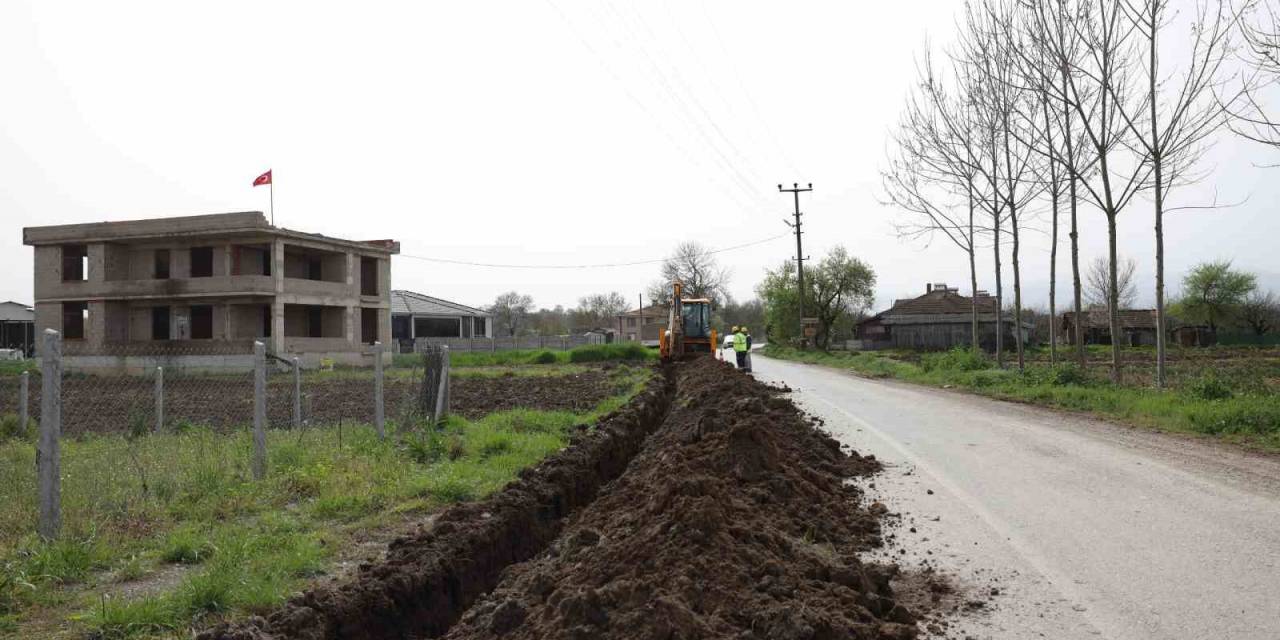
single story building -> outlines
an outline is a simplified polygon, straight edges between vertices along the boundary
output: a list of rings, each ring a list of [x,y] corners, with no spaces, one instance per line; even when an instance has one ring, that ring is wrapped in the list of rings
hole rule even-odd
[[[492,314],[480,309],[406,290],[392,290],[391,295],[391,337],[398,342],[402,352],[411,352],[416,338],[491,338],[493,329]]]
[[[620,341],[640,342],[647,346],[657,346],[662,332],[667,328],[671,307],[662,305],[651,305],[643,308],[628,311],[618,314],[617,318],[618,326],[618,335]]]
[[[1156,314],[1155,309],[1121,309],[1118,314],[1123,337],[1120,343],[1125,346],[1155,346],[1157,333]],[[1094,306],[1083,312],[1084,320],[1082,324],[1085,344],[1111,345],[1110,321],[1108,310],[1104,307]],[[1063,314],[1059,323],[1060,336],[1063,343],[1070,345],[1075,343],[1076,314],[1072,311]]]
[[[1211,328],[1205,325],[1181,325],[1170,331],[1173,344],[1185,347],[1204,347],[1211,346],[1217,343],[1216,334]]]
[[[944,283],[927,283],[925,294],[916,298],[896,300],[892,307],[860,322],[856,328],[856,336],[863,349],[901,348],[927,350],[945,350],[960,346],[966,347],[972,344],[973,298],[960,295],[958,289],[949,287]],[[977,297],[980,348],[991,351],[995,350],[997,319],[997,301],[985,291],[978,291]],[[1004,333],[1003,343],[1011,348],[1015,343],[1015,321],[1012,313],[1007,311],[1000,314],[999,326]],[[1030,343],[1034,322],[1025,319],[1021,327],[1024,343]]]
[[[35,319],[34,310],[31,306],[12,301],[0,302],[0,350],[21,353],[23,357],[31,357],[34,353],[35,338],[34,327]]]

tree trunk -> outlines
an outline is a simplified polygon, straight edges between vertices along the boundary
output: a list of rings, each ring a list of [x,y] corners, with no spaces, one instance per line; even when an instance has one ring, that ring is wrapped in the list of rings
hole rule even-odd
[[[1156,255],[1156,348],[1157,353],[1156,372],[1156,386],[1161,389],[1165,387],[1166,326],[1164,292],[1163,194],[1162,153],[1158,126],[1156,103],[1157,43],[1160,3],[1153,1],[1150,5],[1150,26],[1148,81],[1151,128],[1152,157],[1154,177],[1154,200]]]
[[[976,352],[980,349],[979,328],[977,297],[976,263],[974,237],[974,218],[975,208],[972,188],[967,189],[968,203],[968,212],[969,216],[967,241],[971,287],[971,349]]]
[[[1061,72],[1063,98],[1064,123],[1063,138],[1067,156],[1068,186],[1070,221],[1071,260],[1073,284],[1073,309],[1074,315],[1073,332],[1078,364],[1082,369],[1087,366],[1082,317],[1082,284],[1080,275],[1079,258],[1077,178],[1075,162],[1073,129],[1071,123],[1072,107],[1065,97],[1068,93],[1069,82],[1067,65],[1062,65]]]
[[[1112,369],[1111,374],[1112,382],[1117,385],[1121,383],[1121,328],[1119,318],[1118,281],[1117,267],[1118,263],[1117,248],[1116,212],[1106,212],[1108,228],[1109,256],[1109,278],[1108,307],[1112,352]]]
[[[1002,308],[1003,300],[1002,269],[1000,254],[1000,223],[998,212],[995,217],[993,236],[993,247],[995,278],[995,348],[997,367],[1004,368],[1003,355],[1003,327]]]

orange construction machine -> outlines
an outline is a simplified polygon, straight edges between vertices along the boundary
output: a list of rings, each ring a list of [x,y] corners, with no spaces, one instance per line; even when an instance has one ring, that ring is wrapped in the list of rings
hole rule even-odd
[[[711,300],[704,298],[688,299],[682,298],[682,284],[676,281],[673,285],[673,292],[667,329],[661,333],[659,342],[661,359],[667,361],[683,358],[687,355],[697,356],[701,355],[714,356],[717,349],[716,332],[711,326]]]

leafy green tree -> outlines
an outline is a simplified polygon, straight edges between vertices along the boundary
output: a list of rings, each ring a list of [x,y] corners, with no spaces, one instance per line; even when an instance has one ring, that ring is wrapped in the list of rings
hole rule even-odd
[[[1254,274],[1233,270],[1230,261],[1214,261],[1200,264],[1192,268],[1183,279],[1183,297],[1180,303],[1180,315],[1185,319],[1206,324],[1215,332],[1220,324],[1235,316],[1247,296],[1256,289],[1256,278]]]
[[[869,266],[850,254],[841,246],[836,246],[813,267],[806,272],[806,288],[804,304],[807,314],[818,319],[817,345],[824,350],[829,348],[834,328],[843,321],[847,321],[870,306],[874,300],[875,274]],[[799,337],[799,304],[795,264],[787,261],[777,269],[768,271],[765,278],[757,288],[757,292],[764,302],[766,322],[771,332],[770,340],[794,341]]]

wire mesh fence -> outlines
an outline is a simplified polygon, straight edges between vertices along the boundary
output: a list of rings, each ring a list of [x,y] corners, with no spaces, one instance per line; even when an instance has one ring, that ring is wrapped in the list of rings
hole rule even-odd
[[[442,418],[448,395],[447,348],[436,347],[424,354],[421,365],[386,373],[382,345],[373,345],[374,368],[303,370],[299,355],[268,353],[264,344],[256,343],[251,354],[203,352],[200,348],[127,345],[111,346],[89,353],[78,350],[66,355],[60,336],[51,331],[44,338],[39,369],[28,365],[24,371],[0,372],[0,415],[6,432],[0,435],[38,436],[39,533],[46,538],[57,537],[59,527],[60,439],[91,434],[121,434],[130,439],[153,434],[183,433],[197,428],[221,433],[252,433],[251,466],[254,479],[264,478],[267,472],[266,431],[361,423],[375,426],[378,437],[417,428]]]

